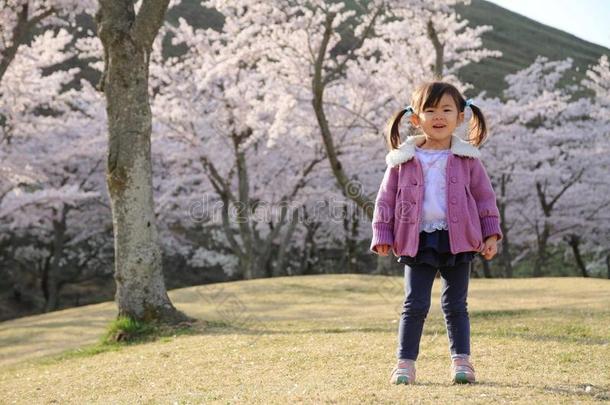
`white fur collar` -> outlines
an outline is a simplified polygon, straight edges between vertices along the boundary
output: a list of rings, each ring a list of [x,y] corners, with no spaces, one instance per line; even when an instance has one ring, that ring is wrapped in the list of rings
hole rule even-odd
[[[419,146],[425,142],[425,135],[415,135],[407,138],[404,142],[400,144],[398,148],[391,151],[386,155],[386,162],[388,166],[397,166],[409,160],[415,156],[415,145]],[[453,154],[467,157],[478,158],[481,156],[481,152],[474,146],[468,142],[463,140],[456,135],[452,135],[450,149]]]

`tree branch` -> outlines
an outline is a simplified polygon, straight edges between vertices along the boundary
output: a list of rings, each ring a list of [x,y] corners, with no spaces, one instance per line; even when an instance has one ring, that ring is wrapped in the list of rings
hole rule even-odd
[[[132,32],[134,40],[149,49],[150,49],[158,32],[162,25],[169,4],[169,0],[143,0],[143,3],[136,17]]]
[[[332,23],[337,14],[328,12],[324,26],[324,33],[323,37],[314,66],[314,76],[312,79],[312,91],[313,95],[312,104],[314,110],[330,165],[333,173],[344,195],[353,201],[362,208],[369,219],[373,218],[373,205],[366,195],[360,192],[356,193],[348,191],[353,188],[352,182],[343,169],[341,162],[339,161],[333,138],[324,109],[324,95],[325,85],[322,75],[322,68],[327,47],[329,42],[332,29]]]
[[[359,38],[355,42],[353,46],[349,49],[344,58],[333,70],[328,73],[324,80],[324,84],[325,86],[333,80],[340,76],[344,69],[347,62],[355,59],[355,51],[362,47],[366,39],[370,37],[373,33],[373,28],[376,21],[378,17],[382,14],[383,10],[383,6],[379,6],[371,18],[371,19]]]
[[[441,43],[438,37],[438,35],[431,19],[427,24],[427,34],[433,45],[435,50],[436,57],[435,61],[435,65],[433,68],[433,72],[436,78],[442,78],[444,61],[444,44]]]
[[[10,41],[11,45],[0,52],[0,83],[8,68],[8,67],[15,57],[19,46],[25,42],[29,33],[34,29],[39,22],[56,12],[56,9],[52,7],[31,18],[30,20],[27,19],[29,7],[28,3],[26,2],[17,14],[17,23],[13,29]]]

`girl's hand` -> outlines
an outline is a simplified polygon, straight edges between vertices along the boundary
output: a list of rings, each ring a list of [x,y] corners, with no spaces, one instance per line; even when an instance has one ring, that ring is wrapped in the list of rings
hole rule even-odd
[[[496,255],[497,251],[497,237],[496,235],[492,235],[485,240],[484,245],[484,246],[481,251],[481,255],[487,260],[490,260]]]
[[[386,244],[383,245],[377,245],[377,252],[382,256],[386,256],[388,255],[392,245]]]

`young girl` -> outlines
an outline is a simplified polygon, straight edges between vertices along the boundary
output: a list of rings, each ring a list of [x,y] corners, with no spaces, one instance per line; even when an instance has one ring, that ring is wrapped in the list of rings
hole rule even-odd
[[[466,100],[452,84],[435,81],[423,85],[412,94],[412,105],[396,113],[390,122],[388,133],[389,152],[386,156],[387,167],[377,196],[372,224],[373,234],[371,250],[385,257],[392,250],[400,263],[404,263],[405,299],[398,330],[397,363],[391,374],[391,382],[395,384],[409,384],[415,381],[415,368],[424,322],[430,306],[431,289],[438,269],[442,278],[442,293],[441,302],[450,345],[452,382],[457,383],[471,383],[475,381],[474,369],[470,361],[470,326],[467,308],[467,295],[471,261],[479,252],[487,261],[497,253],[497,241],[502,240],[496,197],[489,178],[481,162],[478,147],[486,138],[486,124],[481,110],[470,100]],[[412,125],[422,130],[423,134],[409,137],[401,144],[398,129],[401,119],[406,116]],[[473,112],[469,124],[469,143],[452,133],[464,120],[465,107]]]

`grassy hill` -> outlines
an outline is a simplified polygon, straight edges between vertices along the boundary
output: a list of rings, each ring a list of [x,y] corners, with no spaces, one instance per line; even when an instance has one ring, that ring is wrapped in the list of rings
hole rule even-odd
[[[396,403],[402,401],[429,403],[584,403],[610,400],[610,312],[609,281],[574,278],[512,279],[473,279],[470,288],[469,305],[472,333],[472,359],[480,382],[472,386],[450,385],[447,336],[439,305],[440,281],[435,281],[432,306],[426,322],[417,366],[418,382],[412,386],[391,386],[388,379],[394,362],[397,326],[403,295],[402,277],[355,275],[326,275],[264,279],[207,285],[170,291],[170,297],[177,307],[202,320],[190,333],[166,337],[155,341],[108,350],[93,346],[115,313],[114,303],[110,302],[8,321],[0,324],[0,396],[4,403],[304,403]]]

